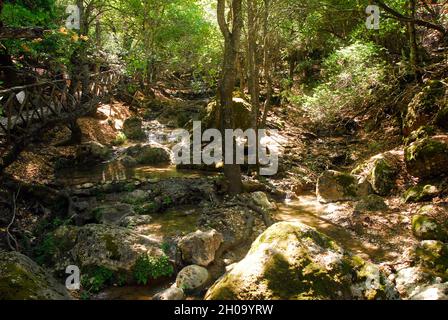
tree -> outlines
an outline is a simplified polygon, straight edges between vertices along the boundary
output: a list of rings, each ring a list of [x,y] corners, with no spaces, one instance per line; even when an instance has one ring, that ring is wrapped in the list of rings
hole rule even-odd
[[[231,21],[227,22],[225,9],[226,7],[225,0],[218,0],[217,7],[217,17],[219,26],[224,38],[224,49],[222,73],[221,79],[219,85],[219,102],[221,118],[221,129],[223,132],[223,137],[225,137],[225,129],[233,129],[233,116],[232,111],[233,95],[233,91],[235,87],[236,75],[236,69],[237,57],[240,45],[241,30],[243,25],[242,6],[242,0],[232,0],[229,14]],[[229,184],[229,194],[235,194],[241,193],[243,189],[240,166],[233,163],[228,163],[225,159],[224,164],[224,174]],[[226,154],[225,141],[223,142],[223,154]]]

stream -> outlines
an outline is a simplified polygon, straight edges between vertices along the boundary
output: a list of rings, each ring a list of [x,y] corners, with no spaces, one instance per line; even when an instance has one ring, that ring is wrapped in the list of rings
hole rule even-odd
[[[114,155],[111,160],[95,166],[64,169],[58,171],[56,175],[57,180],[61,185],[72,186],[87,184],[98,184],[110,181],[137,179],[153,180],[157,181],[170,178],[196,178],[218,174],[208,172],[177,170],[174,165],[162,166],[146,166],[126,167],[118,158],[125,148],[133,145],[129,144],[114,149]],[[341,227],[322,217],[328,208],[318,202],[315,194],[304,194],[295,199],[277,203],[278,209],[273,216],[279,221],[297,221],[311,226],[333,238],[345,248],[366,259],[380,258],[385,254],[381,249],[354,239],[348,231]],[[150,223],[137,227],[136,232],[152,237],[159,241],[164,239],[193,232],[198,228],[201,209],[196,206],[176,206],[162,214],[154,215]],[[175,279],[166,279],[161,282],[154,282],[145,286],[108,287],[91,299],[112,300],[149,300],[157,293],[171,286]],[[155,121],[145,124],[148,145],[168,147],[172,141],[170,137],[170,130]],[[194,299],[198,297],[190,297],[187,299]]]

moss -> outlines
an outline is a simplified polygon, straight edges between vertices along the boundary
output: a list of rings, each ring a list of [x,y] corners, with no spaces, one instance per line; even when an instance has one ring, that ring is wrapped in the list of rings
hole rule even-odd
[[[416,130],[411,133],[404,141],[405,141],[405,145],[409,145],[414,142],[421,139],[427,138],[431,136],[436,132],[435,127],[430,125],[425,125],[427,126],[422,126]]]
[[[395,179],[397,175],[397,170],[386,161],[386,159],[378,159],[375,163],[371,175],[371,183],[375,191],[379,194],[385,196],[394,188],[395,184]]]
[[[405,192],[404,197],[406,203],[415,202],[428,201],[437,196],[438,192],[438,188],[432,185],[425,185],[419,184],[421,185],[414,186],[410,188]]]
[[[424,241],[416,247],[415,252],[417,262],[421,264],[425,268],[427,268],[430,272],[435,273],[444,277],[445,279],[448,278],[448,245],[440,241]]]
[[[423,215],[419,214],[413,216],[412,221],[412,229],[414,236],[422,240],[441,240],[443,241],[447,239],[447,235],[444,231],[441,225],[434,219],[430,217]]]
[[[448,152],[448,146],[444,143],[430,138],[426,138],[418,141],[414,143],[410,146],[405,149],[405,157],[406,161],[410,162],[419,159],[424,159],[442,153]]]
[[[114,240],[115,240],[111,234],[105,234],[103,235],[103,239],[105,242],[106,249],[110,254],[110,258],[111,260],[115,260],[117,261],[121,259],[121,255],[118,249],[118,245],[116,244]]]
[[[0,300],[18,300],[39,299],[44,298],[36,294],[39,290],[39,284],[41,280],[35,275],[29,272],[23,268],[18,264],[12,261],[11,261],[4,266],[3,266],[1,270],[0,281]]]
[[[355,177],[349,174],[343,173],[341,173],[337,175],[336,174],[335,178],[339,185],[340,184],[343,188],[344,196],[357,197],[357,192],[356,187],[355,187],[357,182]]]
[[[384,211],[388,209],[388,207],[382,197],[375,195],[369,195],[367,196],[362,198],[356,205],[355,210],[358,211]]]

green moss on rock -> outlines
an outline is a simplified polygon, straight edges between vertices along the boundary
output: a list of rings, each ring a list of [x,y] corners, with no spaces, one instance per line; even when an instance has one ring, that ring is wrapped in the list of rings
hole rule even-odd
[[[405,148],[405,160],[408,171],[414,176],[422,178],[428,178],[437,176],[441,174],[448,173],[448,145],[447,141],[448,137],[444,136],[436,136],[436,137],[420,139]]]
[[[439,194],[439,191],[437,187],[432,185],[418,184],[420,185],[414,186],[412,187],[407,190],[404,195],[405,202],[409,203],[414,202],[428,201],[435,197]]]

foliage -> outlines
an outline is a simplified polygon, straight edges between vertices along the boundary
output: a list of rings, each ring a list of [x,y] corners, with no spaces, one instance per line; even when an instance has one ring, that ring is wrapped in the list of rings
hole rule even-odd
[[[108,268],[100,266],[101,267],[96,267],[82,274],[81,280],[81,284],[83,288],[89,293],[95,293],[100,291],[104,286],[112,281],[114,277],[114,272]]]
[[[139,257],[134,267],[133,273],[134,277],[138,284],[142,284],[146,285],[150,279],[156,279],[162,276],[170,276],[174,271],[173,267],[170,262],[167,256],[163,255],[159,257],[155,257],[144,254]]]
[[[322,79],[321,83],[316,86],[311,95],[306,95],[296,101],[300,102],[302,107],[316,119],[333,119],[337,113],[346,108],[350,110],[372,103],[379,94],[388,91],[392,83],[387,84],[387,78],[390,73],[389,67],[381,56],[383,50],[379,47],[372,43],[367,43],[355,42],[355,43],[337,50],[323,61]]]
[[[56,251],[57,250],[57,246],[54,237],[50,234],[44,237],[41,243],[37,246],[35,250],[36,258],[36,262],[42,265],[46,263],[53,255]]]

